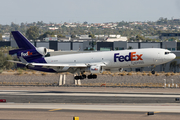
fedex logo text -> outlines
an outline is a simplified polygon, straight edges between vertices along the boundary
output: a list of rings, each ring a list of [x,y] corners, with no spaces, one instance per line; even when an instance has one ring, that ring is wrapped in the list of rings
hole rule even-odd
[[[32,55],[32,52],[27,51],[26,53],[21,52],[21,56],[28,56]]]
[[[90,69],[93,71],[98,71],[98,69],[96,68],[92,69],[94,68]]]
[[[120,53],[115,53],[114,56],[114,62],[117,62],[117,58],[119,61],[120,62],[128,61],[126,62],[131,61],[136,61],[143,60],[142,57],[143,54],[138,55],[140,54],[136,54],[136,52],[129,52],[129,55],[124,55],[126,56],[120,55],[118,54]]]

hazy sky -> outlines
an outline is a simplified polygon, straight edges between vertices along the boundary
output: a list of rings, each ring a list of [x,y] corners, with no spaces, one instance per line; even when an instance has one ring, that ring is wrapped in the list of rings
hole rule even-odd
[[[12,22],[16,23],[27,22],[27,23],[41,21],[48,23],[51,22],[59,23],[68,22],[82,22],[86,21],[89,23],[95,23],[114,22],[118,22],[123,20],[126,21],[155,21],[161,17],[165,17],[169,19],[173,18],[180,18],[180,0],[0,0],[0,24],[9,24]]]

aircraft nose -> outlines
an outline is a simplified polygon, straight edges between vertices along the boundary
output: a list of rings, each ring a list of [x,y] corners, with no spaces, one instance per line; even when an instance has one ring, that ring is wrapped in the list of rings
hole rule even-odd
[[[176,57],[177,56],[173,53],[171,56],[172,59],[175,59]]]

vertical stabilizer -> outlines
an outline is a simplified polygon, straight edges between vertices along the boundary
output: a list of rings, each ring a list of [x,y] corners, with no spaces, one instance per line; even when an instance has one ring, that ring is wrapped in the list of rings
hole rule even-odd
[[[33,45],[29,42],[30,41],[26,39],[28,38],[26,38],[18,31],[13,31],[11,32],[17,44],[20,49],[26,49],[24,50],[29,49],[35,49],[34,45]]]
[[[10,56],[11,55],[16,54],[18,58],[22,58],[20,59],[21,61],[23,57],[24,61],[25,60],[28,62],[34,62],[45,63],[44,56],[44,54],[45,56],[47,52],[46,48],[43,47],[37,48],[32,44],[30,43],[28,39],[23,36],[19,31],[13,31],[11,32],[19,48],[20,49],[17,49],[9,51]]]

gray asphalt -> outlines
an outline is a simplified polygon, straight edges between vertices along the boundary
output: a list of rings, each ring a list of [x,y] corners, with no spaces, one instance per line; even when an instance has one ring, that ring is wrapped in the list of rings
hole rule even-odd
[[[31,95],[30,96],[26,95],[0,95],[0,99],[5,99],[8,101],[6,102],[23,103],[30,103],[28,102],[35,103],[176,103],[180,101],[175,101],[175,98],[168,98],[162,97],[158,98],[147,97],[143,98],[139,97],[102,97],[84,96],[51,96]]]
[[[39,112],[37,111],[46,112],[48,111],[53,112],[73,112],[86,113],[90,113],[88,112],[93,113],[106,113],[113,114],[111,113],[126,114],[147,114],[147,112],[137,111],[138,112],[130,111],[107,111],[93,110],[73,110],[61,109],[57,110],[59,109],[53,111],[46,109],[20,109],[22,108],[18,109],[13,109],[13,108],[11,109],[0,109],[0,111],[27,111],[31,112],[29,111],[37,112],[35,111]],[[158,112],[154,114],[160,114],[165,115],[163,114],[174,115],[179,115],[180,117],[180,114],[179,113],[167,112]]]
[[[75,110],[66,110],[50,111],[42,109],[0,109],[1,117],[0,115],[0,120],[20,120],[18,119],[25,120],[32,120],[30,119],[37,120],[73,120],[74,115],[75,116],[79,117],[79,120],[121,120],[119,119],[126,120],[153,120],[151,119],[160,120],[178,120],[180,116],[180,114],[178,113],[155,113],[155,115],[148,116],[146,113],[147,112],[119,112],[113,111],[115,112],[109,111],[93,111]]]
[[[168,95],[172,95],[170,94],[150,93],[130,93],[126,94],[122,93],[116,93],[102,92],[104,93],[98,92],[73,92],[53,91],[24,91],[26,92],[22,91],[17,92],[9,91],[4,92],[0,91],[0,99],[6,99],[7,102],[20,103],[65,103],[180,103],[180,101],[175,101],[177,95],[179,99],[179,94],[173,94],[173,96],[167,97],[164,96]],[[123,95],[128,95],[128,97],[124,96]],[[118,95],[122,95],[122,96],[118,96]]]

